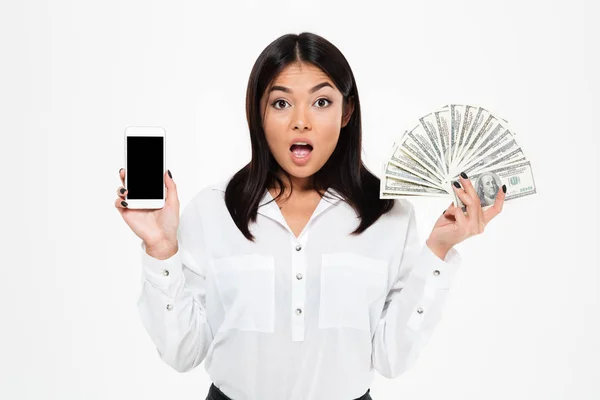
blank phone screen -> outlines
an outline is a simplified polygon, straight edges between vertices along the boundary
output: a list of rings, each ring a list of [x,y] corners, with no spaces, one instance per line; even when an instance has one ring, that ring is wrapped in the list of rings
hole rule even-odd
[[[127,168],[126,170],[128,190],[127,199],[163,199],[163,186],[164,182],[163,171],[163,155],[164,137],[148,136],[127,136]]]

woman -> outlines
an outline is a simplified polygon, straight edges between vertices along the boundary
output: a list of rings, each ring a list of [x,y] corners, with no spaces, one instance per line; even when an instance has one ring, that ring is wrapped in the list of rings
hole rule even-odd
[[[452,204],[438,220],[424,245],[418,240],[413,206],[407,199],[379,199],[379,180],[361,162],[361,118],[358,92],[351,68],[338,49],[320,36],[306,33],[284,35],[273,42],[259,55],[248,81],[246,104],[252,151],[252,161],[230,178],[199,191],[180,216],[177,187],[169,170],[164,176],[168,195],[163,210],[129,210],[122,201],[127,189],[121,186],[115,207],[142,242],[143,288],[138,304],[141,319],[162,360],[179,372],[189,371],[203,362],[212,382],[207,399],[328,400],[372,399],[369,394],[374,369],[387,378],[397,377],[411,366],[441,317],[441,311],[460,259],[453,245],[482,232],[486,224],[502,210],[504,195],[499,192],[495,206],[483,212],[473,187],[464,174],[456,191],[467,208],[467,216]],[[119,171],[123,183],[126,171]]]

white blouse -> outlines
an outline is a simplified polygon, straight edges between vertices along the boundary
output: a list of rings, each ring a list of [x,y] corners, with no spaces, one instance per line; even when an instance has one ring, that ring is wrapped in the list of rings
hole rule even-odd
[[[267,189],[261,201],[256,223],[249,226],[257,241],[251,243],[239,231],[228,212],[223,198],[228,179],[198,192],[182,212],[178,234],[178,252],[169,259],[160,260],[148,255],[142,240],[142,287],[138,307],[142,323],[163,361],[178,372],[190,371],[202,362],[212,382],[227,396],[236,400],[258,399],[263,400],[349,400],[362,396],[372,384],[374,369],[387,378],[396,378],[412,365],[440,320],[448,292],[460,263],[460,255],[452,248],[443,261],[418,239],[413,204],[404,199],[396,199],[394,209],[383,216],[359,236],[349,236],[360,221],[351,207],[342,200],[322,198],[298,239],[291,231],[275,201]],[[330,188],[325,196],[339,194]]]

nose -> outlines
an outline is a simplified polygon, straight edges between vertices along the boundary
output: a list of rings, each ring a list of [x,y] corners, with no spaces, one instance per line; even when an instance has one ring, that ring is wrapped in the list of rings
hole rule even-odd
[[[292,129],[294,130],[298,129],[299,130],[310,129],[310,123],[306,114],[304,107],[298,106],[293,114],[292,119]]]

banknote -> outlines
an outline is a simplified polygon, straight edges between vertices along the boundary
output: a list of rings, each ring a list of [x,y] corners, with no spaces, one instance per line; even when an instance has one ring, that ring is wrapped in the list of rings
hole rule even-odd
[[[440,186],[442,182],[440,178],[432,173],[419,162],[418,155],[414,158],[410,156],[407,152],[401,149],[401,147],[394,144],[391,154],[388,161],[390,163],[398,166],[408,172],[428,181],[436,186]]]
[[[468,177],[473,185],[479,197],[481,206],[483,210],[493,206],[497,195],[502,186],[506,185],[507,189],[505,201],[526,196],[536,194],[536,187],[530,161],[525,160],[521,162],[506,166],[498,167],[481,171]],[[456,198],[456,204],[466,212],[466,207],[459,198]]]
[[[429,154],[428,150],[424,144],[419,140],[422,136],[415,135],[414,130],[406,133],[401,142],[399,148],[412,158],[419,161],[420,164],[436,177],[441,180],[441,177],[445,175],[439,168],[436,163]]]
[[[482,124],[480,129],[473,134],[473,137],[468,145],[466,145],[464,151],[461,153],[463,154],[460,161],[469,160],[471,156],[471,154],[481,148],[481,144],[484,139],[495,129],[500,129],[496,127],[500,124],[499,119],[494,116],[490,114],[485,120]]]
[[[384,183],[380,188],[381,191],[380,196],[387,195],[384,197],[392,197],[392,195],[423,195],[432,196],[447,197],[447,192],[443,189],[422,185],[412,182],[398,179],[385,175],[383,179]],[[385,163],[382,168],[386,168]]]
[[[475,133],[479,131],[483,125],[484,121],[486,121],[489,115],[488,111],[482,107],[478,107],[473,118],[473,121],[466,132],[464,139],[461,143],[460,147],[458,150],[457,162],[462,161],[465,151],[471,143],[473,138],[475,137]]]
[[[384,175],[400,180],[414,183],[419,185],[426,186],[439,189],[440,187],[432,183],[427,180],[422,178],[414,173],[402,168],[395,164],[390,162],[384,163],[385,167]]]
[[[450,156],[450,165],[453,165],[455,159],[455,155],[457,147],[457,137],[461,127],[464,114],[464,106],[462,105],[451,104],[449,108],[450,108],[450,139],[449,139],[451,151]]]
[[[471,162],[464,166],[463,170],[467,175],[471,175],[479,170],[496,166],[502,166],[506,164],[521,161],[525,159],[525,156],[521,148],[515,139],[512,139],[504,145],[493,150],[479,159]]]
[[[456,147],[453,158],[457,165],[460,160],[460,154],[465,142],[469,132],[474,122],[477,115],[478,108],[470,105],[465,105],[464,107],[463,116],[461,120],[456,143]]]
[[[460,181],[459,176],[460,172],[465,172],[476,189],[482,208],[486,209],[492,206],[499,191],[504,184],[507,188],[506,201],[537,193],[531,164],[526,155],[514,130],[508,126],[508,121],[492,113],[488,108],[477,105],[461,104],[447,104],[420,117],[413,125],[394,140],[391,151],[381,166],[380,198],[391,198],[409,196],[449,197],[467,213],[467,209],[456,195],[453,182]]]

